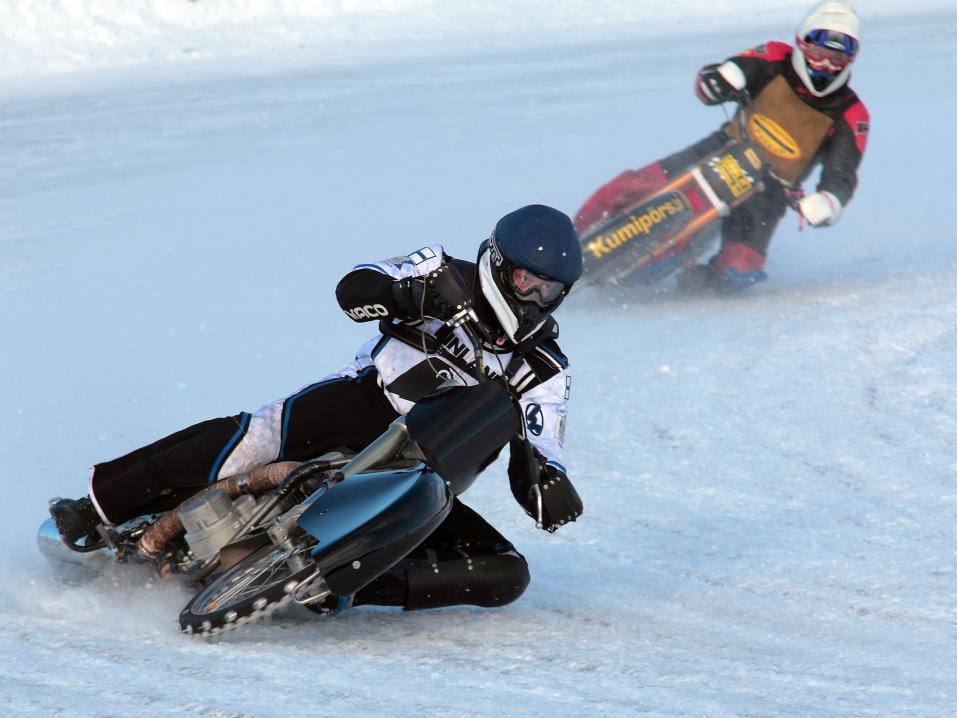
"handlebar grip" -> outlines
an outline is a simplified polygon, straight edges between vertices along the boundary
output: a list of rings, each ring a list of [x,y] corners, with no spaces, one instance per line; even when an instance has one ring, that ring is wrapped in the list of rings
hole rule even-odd
[[[535,524],[537,529],[544,529],[543,500],[541,487],[539,483],[534,483],[529,490],[535,495],[536,503],[536,509]]]

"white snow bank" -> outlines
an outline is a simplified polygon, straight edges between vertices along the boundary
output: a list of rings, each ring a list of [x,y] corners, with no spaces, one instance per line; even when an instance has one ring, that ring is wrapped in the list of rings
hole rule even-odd
[[[490,0],[464,3],[457,0],[6,0],[0,7],[0,81],[14,81],[80,70],[96,70],[163,61],[229,60],[257,54],[270,64],[287,65],[298,62],[447,49],[480,48],[505,38],[528,46],[554,40],[622,34],[665,35],[758,24],[797,24],[806,4],[789,0],[650,0],[638,3],[627,0]],[[929,12],[947,7],[951,0],[916,0],[902,10],[897,0],[870,0],[862,10],[864,18],[881,14]]]

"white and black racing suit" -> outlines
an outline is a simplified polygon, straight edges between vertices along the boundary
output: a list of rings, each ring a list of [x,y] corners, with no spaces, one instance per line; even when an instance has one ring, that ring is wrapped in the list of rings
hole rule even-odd
[[[356,322],[379,320],[380,333],[361,346],[354,360],[338,371],[256,411],[199,423],[112,461],[95,465],[91,471],[90,497],[107,522],[119,523],[138,515],[170,509],[207,484],[277,461],[310,459],[336,448],[362,449],[386,429],[389,424],[445,382],[476,385],[474,348],[461,328],[451,329],[438,320],[407,316],[394,297],[395,282],[426,275],[445,263],[452,263],[473,290],[479,316],[493,316],[479,295],[475,264],[447,257],[441,246],[431,246],[403,257],[357,266],[341,280],[335,292],[342,308]],[[417,608],[462,603],[501,605],[517,598],[529,582],[525,559],[488,523],[456,498],[450,517],[410,556],[357,595],[356,601]],[[562,453],[569,384],[567,361],[555,341],[558,326],[551,320],[533,337],[515,347],[486,345],[481,348],[487,375],[507,378],[518,396],[525,419],[525,437],[534,450],[530,452],[521,436],[511,441],[509,475],[513,495],[531,516],[537,510],[529,488],[543,479],[553,492],[545,507],[545,526],[551,531],[581,514],[581,503],[565,472]]]

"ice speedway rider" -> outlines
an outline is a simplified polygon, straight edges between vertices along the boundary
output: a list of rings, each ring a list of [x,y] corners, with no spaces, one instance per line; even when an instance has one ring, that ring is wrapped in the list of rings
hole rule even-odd
[[[765,264],[768,247],[774,232],[789,205],[794,205],[807,223],[815,227],[834,225],[853,195],[869,131],[869,112],[848,84],[853,63],[860,49],[860,22],[853,8],[841,0],[826,0],[813,6],[796,32],[795,46],[773,41],[745,51],[721,63],[703,66],[695,79],[696,96],[706,105],[745,100],[733,119],[718,130],[689,147],[652,165],[648,172],[626,171],[596,192],[575,218],[580,232],[604,214],[627,204],[648,183],[664,184],[692,164],[714,152],[740,133],[743,112],[753,139],[760,145],[778,180],[769,180],[765,190],[731,211],[721,224],[721,248],[708,264],[691,267],[678,276],[679,285],[688,288],[708,287],[727,292],[739,291],[765,279]],[[800,187],[819,163],[822,171],[815,192],[804,195]]]
[[[477,384],[472,346],[456,321],[472,310],[486,336],[481,351],[488,376],[508,377],[524,413],[526,445],[520,435],[511,440],[508,472],[513,496],[530,516],[541,510],[542,527],[551,532],[582,514],[582,503],[561,462],[569,382],[567,361],[555,341],[559,331],[552,315],[582,272],[580,249],[571,220],[556,209],[532,204],[504,216],[480,247],[476,263],[452,258],[437,244],[408,255],[354,267],[338,284],[335,293],[342,309],[356,322],[379,321],[380,333],[361,346],[355,360],[335,373],[253,412],[201,422],[121,457],[92,467],[88,497],[51,501],[50,511],[67,545],[95,531],[100,522],[118,524],[138,516],[169,510],[208,484],[278,460],[305,460],[341,446],[360,450],[442,383]],[[352,597],[333,597],[329,607],[351,603],[401,606],[409,610],[460,604],[500,606],[519,598],[530,580],[525,558],[481,516],[456,499],[448,517],[416,550]],[[530,488],[540,482],[541,507]]]

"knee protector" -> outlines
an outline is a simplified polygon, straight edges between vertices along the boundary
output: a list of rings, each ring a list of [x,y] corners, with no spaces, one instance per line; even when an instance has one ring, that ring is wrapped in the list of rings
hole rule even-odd
[[[486,607],[503,606],[516,600],[522,595],[530,580],[527,563],[523,557],[516,553],[503,553],[439,561],[430,561],[426,559],[415,559],[406,569],[406,580],[408,589],[405,610],[415,610],[465,604]]]

